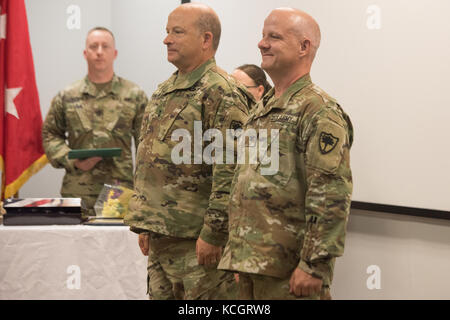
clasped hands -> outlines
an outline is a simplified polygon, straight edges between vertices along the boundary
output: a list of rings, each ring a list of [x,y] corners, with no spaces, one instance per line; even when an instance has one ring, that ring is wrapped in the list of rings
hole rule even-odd
[[[200,238],[199,237],[196,243],[196,252],[197,260],[200,265],[210,266],[217,265],[221,258],[222,254],[222,247],[215,246],[210,244],[206,242]]]
[[[322,280],[311,275],[305,272],[301,268],[296,268],[292,274],[289,282],[290,286],[290,290],[289,292],[299,297],[305,297],[310,296],[316,294],[320,294],[323,282]]]
[[[198,263],[201,265],[216,265],[220,260],[222,253],[222,248],[217,246],[211,245],[204,241],[199,237],[196,243],[196,252]],[[149,233],[140,233],[138,239],[138,243],[140,248],[143,255],[148,256],[149,250]]]
[[[310,296],[315,294],[319,294],[321,290],[323,282],[321,279],[314,277],[300,269],[296,268],[292,274],[289,282],[290,286],[290,293],[300,297],[303,296],[303,297]],[[222,248],[209,244],[200,238],[198,238],[196,245],[196,252],[199,265],[216,265],[220,260],[222,252]]]
[[[303,296],[305,297],[320,293],[323,281],[320,279],[312,276],[299,268],[295,268],[295,269],[291,276],[289,284],[290,284],[290,293],[300,297]],[[196,246],[196,252],[198,263],[201,265],[209,266],[216,265],[220,260],[222,253],[222,248],[209,244],[200,238],[197,239]],[[149,250],[149,234],[139,234],[139,246],[143,254],[147,257]]]

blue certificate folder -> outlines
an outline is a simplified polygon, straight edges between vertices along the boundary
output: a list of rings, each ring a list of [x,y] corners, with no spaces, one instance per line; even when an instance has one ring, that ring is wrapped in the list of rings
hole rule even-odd
[[[111,157],[116,157],[121,155],[122,149],[120,148],[102,148],[100,149],[76,149],[69,151],[68,158],[71,159],[84,159],[92,157],[96,157],[96,156],[104,158]]]

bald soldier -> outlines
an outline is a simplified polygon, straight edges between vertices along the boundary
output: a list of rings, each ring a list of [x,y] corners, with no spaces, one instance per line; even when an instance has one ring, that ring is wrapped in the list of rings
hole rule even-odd
[[[155,91],[146,109],[137,156],[137,165],[135,177],[135,192],[129,204],[129,212],[124,219],[132,231],[139,233],[139,245],[144,255],[148,255],[148,286],[151,299],[235,299],[237,291],[233,275],[216,269],[228,235],[228,220],[226,212],[234,165],[219,161],[219,154],[213,164],[205,158],[206,131],[218,133],[225,139],[227,129],[238,130],[247,119],[248,107],[233,79],[217,66],[214,57],[219,44],[221,30],[219,18],[212,9],[200,4],[184,4],[175,9],[169,16],[166,28],[167,35],[163,42],[167,47],[167,60],[179,69]],[[179,147],[187,143],[182,153]]]
[[[238,271],[240,279],[240,299],[307,299],[330,298],[329,290],[332,279],[335,258],[342,255],[352,190],[352,179],[349,160],[349,153],[353,138],[352,125],[349,118],[336,101],[311,81],[310,69],[320,42],[320,30],[315,20],[303,11],[287,8],[272,10],[264,23],[262,40],[258,44],[262,57],[262,67],[273,80],[274,86],[257,106],[244,129],[267,130],[272,132],[270,143],[279,147],[279,167],[274,174],[263,174],[264,163],[238,165],[232,187],[229,216],[230,234],[219,269]]]
[[[53,99],[42,129],[43,143],[46,154],[52,166],[56,168],[64,168],[66,172],[63,181],[61,192],[62,197],[81,197],[86,207],[82,216],[95,215],[93,208],[99,194],[105,183],[122,185],[129,188],[133,186],[132,139],[138,141],[143,113],[148,100],[146,95],[140,87],[125,79],[115,75],[113,64],[117,56],[114,37],[111,31],[101,26],[88,31],[84,53],[88,68],[88,73],[85,78],[74,83],[58,93]],[[69,150],[80,149],[113,148],[122,148],[121,157],[108,158],[94,157],[86,159],[68,159]]]

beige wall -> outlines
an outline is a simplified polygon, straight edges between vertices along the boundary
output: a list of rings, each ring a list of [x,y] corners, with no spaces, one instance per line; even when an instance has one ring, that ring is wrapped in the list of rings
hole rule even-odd
[[[335,299],[450,299],[450,277],[448,273],[450,269],[450,220],[443,220],[372,212],[357,210],[352,210],[348,226],[348,231],[344,256],[337,259],[332,293]],[[380,273],[380,289],[368,289],[367,280],[372,276],[374,271],[367,273],[368,266],[378,266]]]

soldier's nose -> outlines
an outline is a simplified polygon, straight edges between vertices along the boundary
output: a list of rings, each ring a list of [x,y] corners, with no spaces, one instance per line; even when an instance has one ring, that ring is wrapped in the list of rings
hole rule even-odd
[[[261,50],[269,48],[268,47],[268,45],[264,38],[263,39],[262,38],[258,44],[258,48]]]
[[[164,44],[167,45],[171,43],[171,41],[169,37],[169,35],[167,35],[163,41]]]

